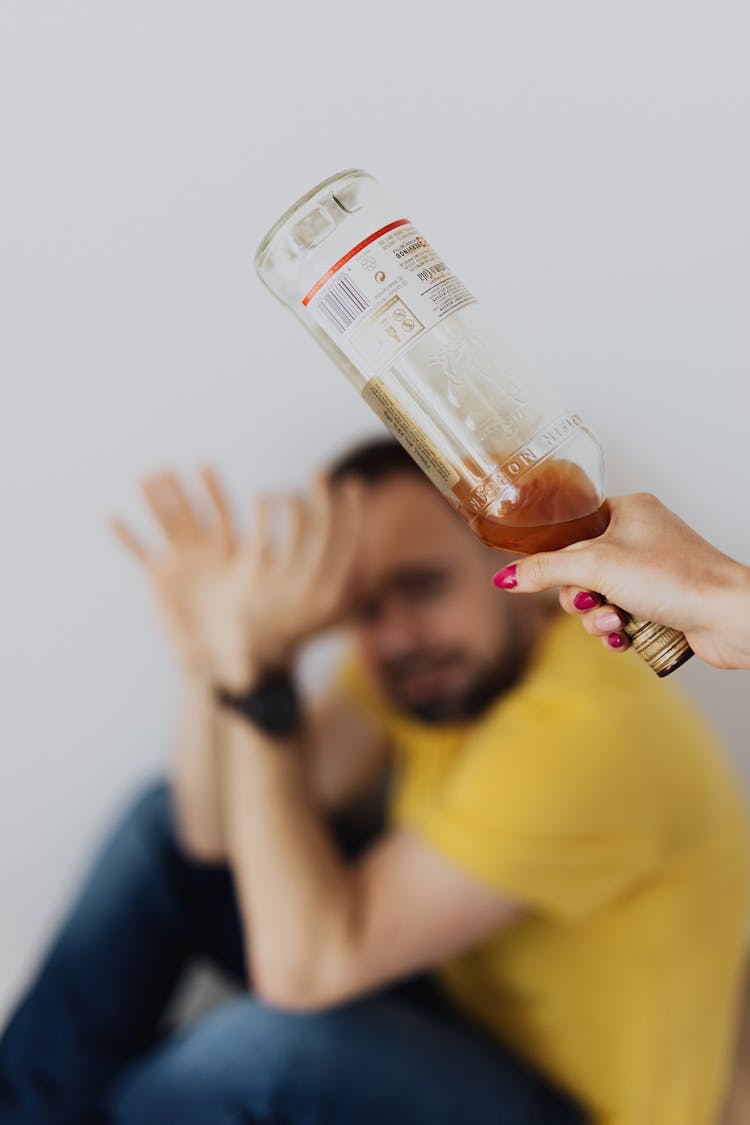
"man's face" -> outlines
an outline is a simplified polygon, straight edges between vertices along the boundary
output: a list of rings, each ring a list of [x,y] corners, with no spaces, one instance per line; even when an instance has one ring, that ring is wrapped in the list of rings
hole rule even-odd
[[[520,676],[539,624],[538,610],[526,597],[501,597],[489,581],[503,558],[482,545],[429,482],[409,473],[397,473],[365,490],[366,513],[358,561],[352,625],[365,665],[383,692],[398,707],[430,723],[472,719]]]

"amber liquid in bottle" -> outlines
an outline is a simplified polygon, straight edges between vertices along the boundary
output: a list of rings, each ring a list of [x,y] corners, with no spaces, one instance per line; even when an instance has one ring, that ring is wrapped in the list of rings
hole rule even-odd
[[[597,537],[607,528],[610,516],[607,501],[601,502],[594,486],[582,469],[571,461],[549,459],[530,471],[504,491],[500,497],[479,515],[464,503],[472,487],[463,481],[455,486],[452,495],[457,511],[478,538],[491,547],[525,554],[559,549],[578,541]]]

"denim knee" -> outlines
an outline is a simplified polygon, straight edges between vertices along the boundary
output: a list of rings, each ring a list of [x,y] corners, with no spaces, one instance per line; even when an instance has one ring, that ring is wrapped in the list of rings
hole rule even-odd
[[[141,1125],[146,1121],[159,1121],[165,1125],[203,1125],[209,1120],[238,1125],[251,1120],[297,1119],[290,1106],[308,1106],[310,1122],[320,1120],[311,1110],[320,1097],[346,1079],[352,1057],[351,1048],[360,1020],[353,1010],[302,1015],[275,1010],[246,994],[226,1003],[179,1040],[169,1043],[135,1066],[112,1091],[107,1106],[107,1125]]]
[[[155,843],[174,843],[176,838],[170,788],[165,780],[159,779],[145,786],[131,801],[120,818],[117,831],[141,836]]]
[[[469,1119],[477,1125],[530,1125],[539,1121],[580,1125],[581,1118],[491,1042],[458,1021],[440,1018],[382,995],[320,1013],[296,1014],[275,1010],[246,995],[224,1005],[178,1039],[170,1041],[133,1066],[110,1093],[107,1125],[140,1125],[151,1121],[164,1125],[242,1125],[283,1121],[293,1125],[407,1125],[452,1125]]]
[[[159,884],[173,866],[176,843],[168,786],[163,782],[157,782],[142,791],[126,809],[99,851],[84,886],[75,921],[76,925],[89,918],[89,907],[102,907],[108,903],[113,907],[137,887]]]

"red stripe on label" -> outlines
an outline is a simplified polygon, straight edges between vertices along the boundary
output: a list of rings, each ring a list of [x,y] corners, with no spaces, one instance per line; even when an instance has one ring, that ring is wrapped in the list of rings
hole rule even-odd
[[[386,225],[359,243],[349,251],[330,268],[315,284],[302,299],[302,303],[305,307],[321,288],[334,274],[363,249],[374,241],[392,230],[408,223],[409,219],[399,219]]]

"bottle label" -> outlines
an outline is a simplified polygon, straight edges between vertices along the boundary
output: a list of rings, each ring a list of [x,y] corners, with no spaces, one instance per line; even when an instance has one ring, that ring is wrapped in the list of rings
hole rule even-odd
[[[352,248],[323,275],[302,299],[302,303],[320,326],[368,380],[390,365],[396,357],[442,320],[475,301],[462,283],[448,268],[432,247],[407,219],[399,219],[386,225]]]
[[[460,480],[460,475],[410,417],[380,377],[376,376],[367,383],[362,395],[364,400],[382,421],[393,436],[398,439],[437,488],[444,493],[450,492]]]

